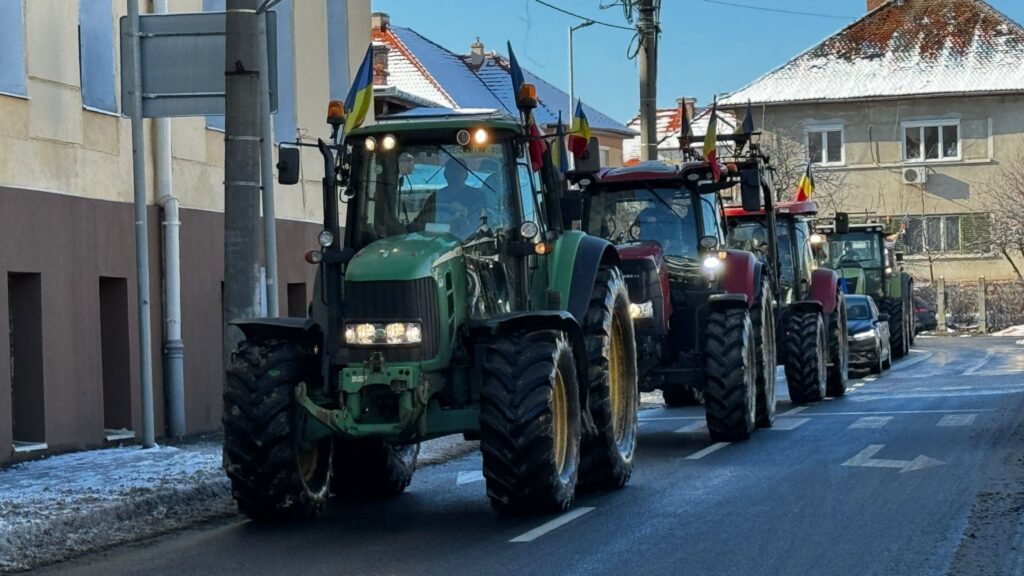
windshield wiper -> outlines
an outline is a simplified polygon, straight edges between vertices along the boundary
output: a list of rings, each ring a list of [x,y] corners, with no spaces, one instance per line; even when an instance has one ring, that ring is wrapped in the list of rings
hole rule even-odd
[[[485,186],[494,193],[500,197],[502,197],[500,193],[487,183],[485,179],[480,177],[476,172],[469,168],[466,164],[443,147],[438,145],[434,145],[437,149],[443,152],[455,161],[469,173],[481,181],[482,185]]]
[[[643,184],[657,199],[660,202],[671,212],[681,220],[685,217],[680,216],[676,210],[664,199],[660,196],[658,192],[647,182],[643,182]]]

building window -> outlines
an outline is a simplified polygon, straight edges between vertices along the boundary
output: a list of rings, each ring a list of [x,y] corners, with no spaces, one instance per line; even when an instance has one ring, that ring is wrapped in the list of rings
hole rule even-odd
[[[808,154],[809,159],[812,163],[822,165],[840,165],[845,163],[844,150],[844,131],[842,126],[816,126],[807,130],[806,134]]]
[[[945,120],[943,121],[909,122],[903,124],[904,137],[903,141],[904,161],[911,162],[951,160],[957,160],[961,159],[959,120]]]
[[[601,167],[606,167],[610,166],[610,148],[606,146],[599,146],[599,157]]]
[[[898,247],[912,255],[975,254],[985,254],[991,252],[991,219],[989,214],[979,213],[925,216],[917,216],[906,218]]]
[[[9,95],[22,96],[27,96],[26,85],[25,52],[24,11],[23,0],[0,0],[0,93]]]
[[[226,9],[226,0],[203,0],[202,6],[203,12],[224,12]],[[206,127],[213,130],[224,131],[225,127],[225,119],[223,115],[206,116]]]
[[[348,15],[347,0],[327,0],[327,28],[330,83],[330,97],[334,100],[345,100],[350,86],[349,61]]]
[[[114,43],[114,22],[112,1],[79,2],[79,33],[80,77],[83,106],[88,109],[112,113],[118,113],[115,82]]]

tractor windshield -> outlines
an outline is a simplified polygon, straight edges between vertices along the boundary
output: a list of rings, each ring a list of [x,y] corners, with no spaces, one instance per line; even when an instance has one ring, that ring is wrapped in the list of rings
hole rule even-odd
[[[586,225],[587,232],[607,239],[617,245],[650,242],[659,244],[667,258],[696,262],[698,258],[698,224],[690,193],[680,189],[643,187],[604,191],[593,196]]]
[[[828,267],[835,269],[854,267],[869,269],[881,269],[883,265],[882,259],[883,253],[880,234],[868,232],[853,232],[846,234],[829,237],[828,248]]]
[[[421,144],[397,147],[391,151],[358,149],[354,154],[350,194],[354,193],[354,238],[358,248],[381,238],[413,232],[448,234],[463,242],[481,234],[489,235],[510,229],[514,224],[514,195],[508,168],[508,153],[505,144],[499,142],[480,149],[470,149],[456,145]]]
[[[740,220],[730,228],[728,243],[730,247],[751,252],[761,258],[767,258],[769,249],[767,229],[766,223],[760,220]],[[780,276],[779,281],[783,293],[787,295],[793,289],[797,273],[795,265],[794,252],[794,244],[789,225],[786,221],[779,219],[777,226],[777,242],[779,269]]]

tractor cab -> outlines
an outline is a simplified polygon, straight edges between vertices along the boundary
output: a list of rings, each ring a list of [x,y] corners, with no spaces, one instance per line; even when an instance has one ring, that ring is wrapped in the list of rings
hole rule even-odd
[[[887,246],[884,229],[880,223],[852,224],[846,233],[836,233],[834,225],[819,225],[816,230],[820,239],[816,253],[817,259],[822,266],[837,270],[846,293],[871,295],[877,299],[885,295],[884,283],[886,276],[892,274],[896,264],[895,252]]]

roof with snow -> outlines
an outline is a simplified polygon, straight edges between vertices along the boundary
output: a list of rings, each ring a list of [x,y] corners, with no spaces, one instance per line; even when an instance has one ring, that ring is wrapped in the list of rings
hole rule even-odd
[[[494,53],[485,55],[483,64],[475,71],[469,66],[468,57],[460,56],[426,38],[410,28],[390,26],[382,30],[375,29],[372,36],[375,43],[389,46],[387,86],[375,86],[375,93],[383,94],[390,88],[396,95],[407,94],[415,97],[414,104],[424,105],[424,101],[437,107],[454,108],[482,108],[503,109],[517,114],[511,83],[507,59]],[[564,125],[569,125],[572,116],[568,109],[569,95],[524,68],[525,81],[536,85],[539,107],[534,111],[538,123],[543,126],[555,126],[561,110]],[[633,136],[636,132],[584,103],[584,109],[592,129],[615,133],[628,137]]]
[[[665,159],[677,160],[681,125],[681,108],[673,108],[657,109],[657,136],[659,155]],[[700,147],[707,132],[710,120],[710,107],[696,109],[694,117],[691,121],[691,129],[693,133],[693,145]],[[735,114],[720,109],[717,114],[719,118],[718,134],[729,134],[734,132],[737,120]],[[625,141],[623,147],[623,158],[624,162],[638,161],[640,157],[640,137],[638,136]],[[630,122],[629,127],[639,132],[640,128],[639,115]]]
[[[1024,92],[1024,28],[981,0],[890,0],[856,22],[778,68],[722,100],[724,106],[743,106],[749,101],[758,104],[860,99],[917,95]]]

